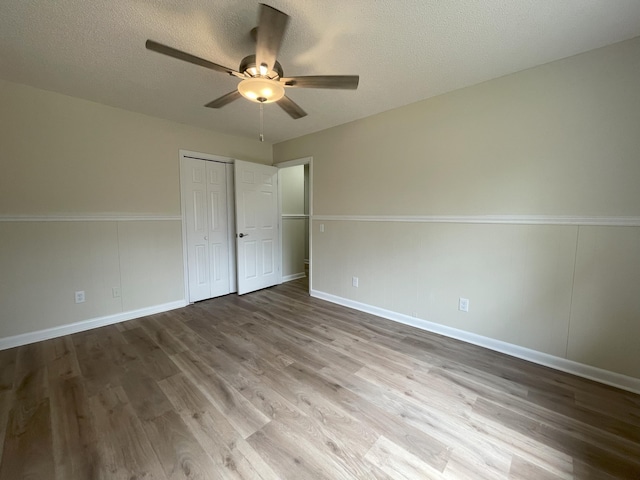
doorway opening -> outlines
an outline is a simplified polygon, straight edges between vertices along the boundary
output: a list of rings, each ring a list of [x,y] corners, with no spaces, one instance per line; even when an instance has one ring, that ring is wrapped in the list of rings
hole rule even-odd
[[[312,267],[312,242],[311,233],[312,199],[312,157],[300,159],[277,164],[279,174],[281,229],[282,282],[305,278],[308,282],[308,290],[311,291]]]

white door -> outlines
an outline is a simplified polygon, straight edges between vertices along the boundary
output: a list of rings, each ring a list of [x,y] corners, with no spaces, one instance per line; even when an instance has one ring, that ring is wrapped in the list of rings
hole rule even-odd
[[[243,294],[280,283],[280,264],[278,228],[277,168],[269,166],[235,160],[236,228],[238,294]]]
[[[185,206],[188,281],[189,291],[189,301],[192,302],[227,294],[231,292],[229,236],[227,193],[227,175],[225,163],[182,157],[181,162],[182,195]]]

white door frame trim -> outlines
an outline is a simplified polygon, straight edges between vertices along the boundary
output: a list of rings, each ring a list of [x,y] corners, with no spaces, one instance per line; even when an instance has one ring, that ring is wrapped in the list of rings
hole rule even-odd
[[[273,165],[279,169],[309,164],[309,186],[308,199],[309,203],[308,226],[309,250],[309,294],[312,290],[312,272],[313,266],[312,255],[312,247],[313,243],[312,234],[313,229],[311,220],[313,215],[313,157],[311,156],[301,158],[282,162]],[[281,254],[280,262],[282,263],[282,214],[282,209],[281,200],[282,196],[281,187],[281,183],[279,180],[278,185],[278,211],[279,233],[279,247]],[[282,264],[279,269],[282,273]]]
[[[181,172],[182,170],[181,166],[184,158],[193,158],[208,161],[213,161],[228,164],[232,164],[236,161],[234,158],[180,149],[179,152],[179,162],[178,166],[179,170],[181,214],[182,244],[183,248],[183,265],[184,287],[184,301],[189,304],[189,284],[188,269],[187,246],[186,211],[186,206],[183,197],[183,180]],[[235,225],[230,225],[229,232],[230,242],[235,242]],[[237,290],[235,285],[232,285],[232,293]],[[227,188],[227,201],[229,197],[229,188]]]

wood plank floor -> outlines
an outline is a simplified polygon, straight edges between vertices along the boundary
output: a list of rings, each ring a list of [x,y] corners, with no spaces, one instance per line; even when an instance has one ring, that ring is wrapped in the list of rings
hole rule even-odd
[[[78,480],[97,479],[485,479],[640,479],[640,396],[626,392],[308,297],[302,280],[241,297],[231,295],[162,314],[0,352],[0,480],[35,479]]]

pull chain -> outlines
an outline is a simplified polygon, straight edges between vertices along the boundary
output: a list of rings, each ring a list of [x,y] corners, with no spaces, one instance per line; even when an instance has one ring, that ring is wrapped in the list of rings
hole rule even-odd
[[[262,142],[264,142],[264,138],[263,121],[263,103],[260,103],[260,127],[259,140]]]

